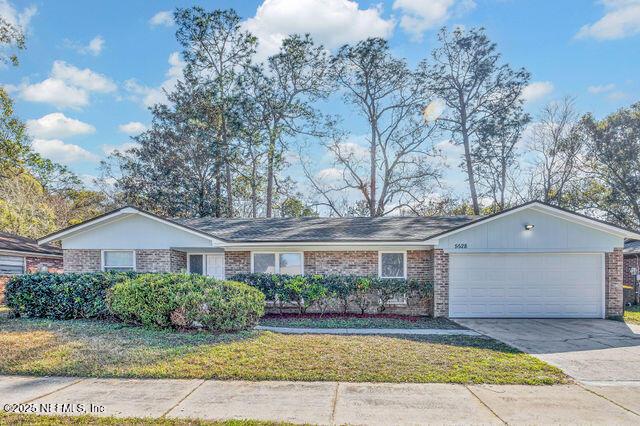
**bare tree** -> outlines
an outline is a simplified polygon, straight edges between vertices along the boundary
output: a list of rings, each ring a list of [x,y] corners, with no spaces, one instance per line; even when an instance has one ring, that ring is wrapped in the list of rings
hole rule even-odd
[[[491,197],[492,201],[491,210],[495,212],[504,210],[515,195],[519,168],[518,144],[525,126],[529,119],[528,115],[517,110],[512,112],[507,116],[501,116],[487,123],[479,132],[480,136],[479,141],[473,153],[475,160],[475,172],[478,178],[478,185],[483,196]]]
[[[466,30],[459,28],[450,33],[443,27],[438,36],[441,45],[432,52],[433,64],[423,62],[422,67],[428,79],[429,88],[435,95],[442,99],[448,108],[448,113],[439,122],[444,130],[450,131],[454,141],[464,146],[464,161],[474,213],[479,214],[480,210],[476,185],[473,151],[480,139],[480,130],[486,127],[488,122],[500,116],[508,116],[510,111],[522,109],[522,92],[529,80],[529,74],[525,69],[514,70],[507,64],[499,64],[500,55],[496,50],[496,45],[489,40],[482,28]]]
[[[419,76],[409,69],[405,61],[391,56],[387,41],[377,38],[371,38],[352,46],[346,45],[340,49],[332,63],[336,82],[342,90],[345,100],[355,106],[360,114],[366,121],[369,128],[365,147],[348,140],[348,135],[337,132],[324,144],[334,158],[336,169],[340,175],[333,184],[323,184],[306,169],[306,174],[325,205],[338,214],[344,192],[349,190],[357,192],[366,205],[367,214],[372,217],[385,215],[398,209],[415,207],[421,203],[439,175],[433,164],[434,151],[432,137],[436,128],[433,122],[425,120],[422,113],[429,101]]]
[[[578,120],[578,116],[575,110],[573,99],[566,97],[559,101],[552,102],[544,107],[532,128],[532,133],[529,148],[534,155],[533,166],[529,180],[530,192],[530,198],[540,198],[545,202],[560,205],[565,205],[564,196],[568,188],[579,179],[579,158],[582,147],[582,143],[579,137],[575,134],[574,130]]]

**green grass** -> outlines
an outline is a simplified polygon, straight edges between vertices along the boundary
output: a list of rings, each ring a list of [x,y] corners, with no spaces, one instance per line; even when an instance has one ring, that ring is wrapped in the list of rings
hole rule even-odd
[[[235,334],[186,333],[138,328],[116,323],[92,321],[60,321],[17,319],[0,319],[0,374],[47,375],[97,377],[173,378],[318,381],[375,382],[533,384],[553,384],[566,382],[567,378],[560,370],[504,344],[488,338],[464,336],[425,336],[415,337],[292,335],[252,331]]]
[[[288,423],[282,423],[246,420],[211,421],[201,420],[192,420],[188,419],[184,420],[143,418],[120,418],[110,417],[76,416],[40,415],[32,414],[13,414],[0,412],[0,424],[5,425],[63,426],[72,425],[103,425],[107,426],[116,425],[141,426],[252,426],[290,425]]]
[[[260,319],[260,325],[264,326],[285,327],[312,328],[386,328],[419,329],[459,329],[464,328],[445,318],[416,317],[384,316],[368,316],[338,315],[329,315],[321,317],[317,316],[291,316],[269,315]]]
[[[627,322],[635,324],[640,324],[640,306],[633,306],[629,307],[626,307],[624,313],[624,321]]]

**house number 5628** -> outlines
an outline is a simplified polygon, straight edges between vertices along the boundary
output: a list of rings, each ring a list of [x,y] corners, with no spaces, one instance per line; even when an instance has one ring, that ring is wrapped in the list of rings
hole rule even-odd
[[[467,247],[467,243],[455,243],[454,246],[455,249],[466,249]]]

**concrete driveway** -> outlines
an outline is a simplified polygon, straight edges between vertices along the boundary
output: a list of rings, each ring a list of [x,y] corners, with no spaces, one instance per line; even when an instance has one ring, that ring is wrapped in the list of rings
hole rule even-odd
[[[640,326],[630,325],[623,322],[594,319],[456,319],[459,324],[506,343],[560,368],[566,373],[581,382],[588,384],[612,385],[624,382],[633,382],[640,383]]]

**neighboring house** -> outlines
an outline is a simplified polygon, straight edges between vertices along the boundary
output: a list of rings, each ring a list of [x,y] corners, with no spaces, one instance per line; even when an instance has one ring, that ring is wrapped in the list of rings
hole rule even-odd
[[[43,245],[38,245],[37,241],[35,240],[11,234],[0,232],[0,303],[3,303],[4,286],[11,276],[20,274],[38,272],[63,272],[63,258],[61,249],[47,244]]]
[[[40,239],[40,244],[61,240],[66,272],[81,272],[111,270],[127,270],[161,272],[181,270],[223,278],[242,272],[378,275],[384,277],[408,277],[432,282],[434,286],[433,304],[420,311],[439,317],[617,317],[623,315],[623,247],[625,238],[640,238],[639,233],[539,202],[532,202],[490,216],[482,217],[281,218],[265,219],[166,219],[129,206],[124,207]],[[402,312],[404,300],[399,299],[396,311]],[[416,313],[406,306],[408,312]]]
[[[640,240],[631,239],[625,242],[623,253],[624,253],[624,277],[623,281],[625,286],[625,303],[635,303],[635,288],[638,282],[637,277],[640,273]],[[633,273],[635,269],[635,274]]]

